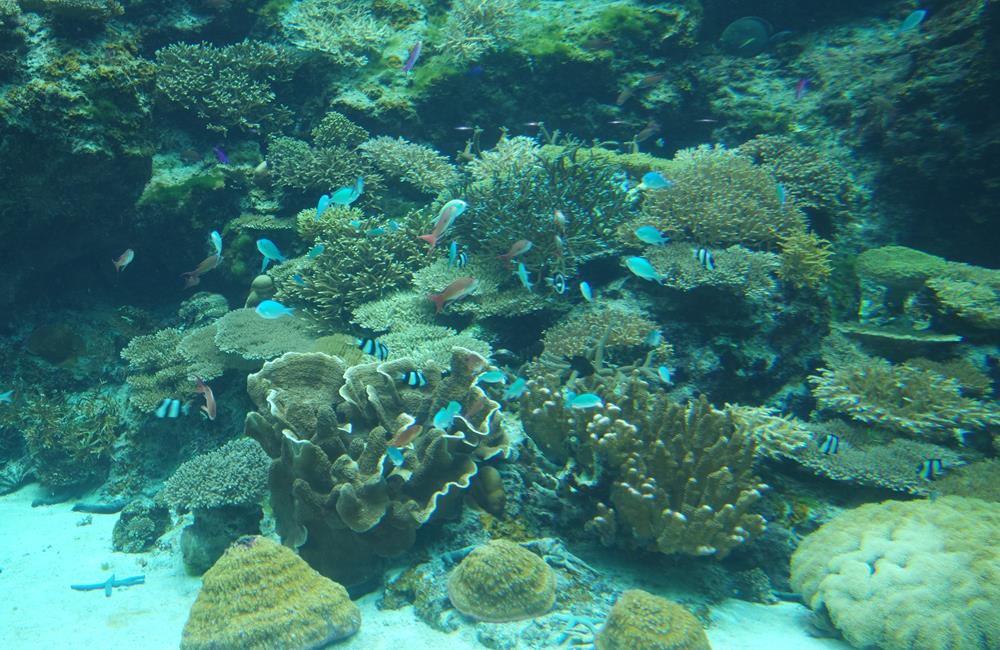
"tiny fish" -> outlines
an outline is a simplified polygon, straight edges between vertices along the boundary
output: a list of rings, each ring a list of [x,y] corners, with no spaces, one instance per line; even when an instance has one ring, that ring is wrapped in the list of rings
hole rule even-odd
[[[640,143],[655,135],[660,132],[661,128],[657,122],[650,120],[642,130],[634,136],[634,140],[636,143]]]
[[[518,263],[517,276],[523,286],[529,291],[531,291],[533,285],[530,281],[529,273],[523,263]]]
[[[522,239],[517,241],[512,245],[507,253],[502,255],[498,255],[497,258],[505,262],[508,262],[517,257],[529,251],[533,247],[533,243],[530,240]]]
[[[221,147],[216,146],[212,148],[212,150],[220,164],[227,165],[231,163],[224,151]]]
[[[222,255],[222,251],[223,245],[221,234],[217,231],[212,231],[210,234],[210,239],[215,255],[221,259]]]
[[[265,300],[258,304],[255,310],[257,314],[266,319],[272,320],[280,318],[284,316],[293,316],[293,309],[288,307],[277,301],[271,300]]]
[[[299,274],[292,274],[292,281],[296,284],[300,286],[305,286],[306,283],[304,278]]]
[[[559,209],[554,209],[553,214],[553,221],[557,228],[564,230],[568,222],[566,215]]]
[[[569,391],[565,404],[568,408],[577,409],[585,409],[597,407],[603,407],[603,402],[598,395],[591,393],[575,394]]]
[[[378,236],[383,234],[386,232],[384,228],[380,227],[376,227],[371,229],[370,229],[365,232],[366,236]]]
[[[594,302],[593,292],[590,286],[586,281],[582,281],[579,286],[581,294],[586,301],[592,303]]]
[[[335,191],[330,197],[329,202],[338,205],[350,205],[360,197],[363,192],[364,184],[363,177],[358,176],[353,186],[348,186],[342,187]]]
[[[666,189],[673,186],[673,182],[665,178],[660,172],[655,171],[651,171],[643,175],[640,185],[637,187],[641,190],[646,189]]]
[[[410,370],[405,372],[401,375],[400,380],[408,386],[418,388],[427,385],[427,381],[425,376],[422,372],[414,370]]]
[[[4,403],[11,404],[13,403],[13,399],[15,392],[13,389],[0,393],[0,403]]]
[[[917,468],[918,474],[921,478],[929,481],[937,479],[944,472],[944,466],[942,460],[936,458],[924,460]]]
[[[307,252],[306,256],[310,258],[316,258],[325,251],[325,245],[321,243],[318,243]]]
[[[404,461],[404,457],[402,452],[398,447],[389,446],[386,451],[386,455],[390,460],[395,467],[399,467],[403,465]]]
[[[428,299],[434,303],[436,307],[436,313],[440,313],[446,305],[470,295],[474,291],[478,285],[478,280],[471,277],[460,277],[452,282],[440,293],[427,295]]]
[[[381,361],[385,361],[389,355],[388,347],[383,343],[372,338],[357,339],[357,345],[364,353],[375,357]]]
[[[662,343],[663,337],[662,331],[659,329],[653,329],[647,336],[645,340],[645,344],[653,347],[657,347]]]
[[[654,245],[664,245],[670,241],[670,238],[659,231],[655,226],[647,225],[635,229],[634,233],[639,240]]]
[[[404,74],[409,74],[415,65],[421,53],[422,47],[422,41],[417,40],[410,50],[408,57],[402,68]]]
[[[256,245],[257,249],[264,256],[260,273],[263,273],[271,261],[282,262],[286,260],[276,245],[270,239],[262,238],[257,240]]]
[[[662,137],[658,137],[654,142],[655,145],[659,147],[665,147],[666,143],[665,139]]]
[[[840,440],[837,436],[831,434],[824,437],[819,448],[820,452],[827,455],[834,455],[839,452]]]
[[[155,416],[158,418],[178,418],[181,412],[181,403],[178,399],[165,398],[154,412]]]
[[[504,372],[500,370],[494,370],[492,371],[488,371],[481,374],[477,377],[477,382],[506,384],[506,376]]]
[[[783,206],[786,202],[787,196],[785,188],[782,183],[777,183],[776,187],[776,191],[779,204]]]
[[[897,35],[917,28],[923,21],[928,13],[927,10],[920,9],[912,11],[901,24],[897,31]]]
[[[412,422],[408,425],[400,428],[389,442],[390,448],[400,448],[405,447],[410,444],[415,437],[422,431],[423,426]]]
[[[521,396],[526,391],[526,379],[518,377],[513,381],[503,394],[502,399],[506,400],[515,399]]]
[[[350,226],[356,230],[360,229],[362,222],[357,219],[353,219],[348,222]]]
[[[324,212],[328,208],[331,203],[331,198],[328,194],[323,194],[319,199],[317,205],[315,220],[319,220]]]
[[[390,230],[394,231],[398,231],[401,227],[397,220],[390,218],[387,223]]]
[[[448,406],[440,409],[435,415],[432,422],[434,427],[447,431],[452,425],[455,417],[461,410],[461,404],[456,401],[450,401]]]
[[[640,278],[662,284],[662,278],[649,261],[642,257],[633,256],[626,259],[625,264],[629,271]]]
[[[797,100],[802,98],[806,93],[808,89],[810,82],[809,78],[801,78],[797,83],[795,87],[795,99]]]
[[[199,408],[206,415],[209,420],[214,421],[217,415],[217,404],[212,390],[204,381],[201,377],[196,376],[196,381],[195,392],[203,395],[206,403]]]
[[[436,246],[437,242],[440,238],[447,230],[457,217],[463,213],[467,207],[467,203],[460,199],[454,199],[447,202],[441,209],[435,221],[435,225],[431,233],[424,235],[420,235],[418,238],[430,243],[432,251]]]
[[[711,271],[715,269],[715,265],[714,258],[710,250],[703,248],[698,248],[695,252],[695,258],[705,269]]]
[[[672,370],[665,366],[658,366],[657,373],[658,377],[664,384],[668,385],[672,385]]]
[[[116,260],[112,260],[112,262],[115,267],[117,272],[120,272],[126,268],[134,259],[134,250],[129,248],[124,251]]]
[[[565,276],[561,273],[557,272],[551,277],[546,279],[546,283],[559,295],[563,295],[566,291],[567,285]]]
[[[199,284],[201,276],[216,268],[219,264],[221,260],[221,255],[210,255],[200,262],[193,271],[182,273],[181,277],[185,278],[185,283],[184,288],[188,288]]]

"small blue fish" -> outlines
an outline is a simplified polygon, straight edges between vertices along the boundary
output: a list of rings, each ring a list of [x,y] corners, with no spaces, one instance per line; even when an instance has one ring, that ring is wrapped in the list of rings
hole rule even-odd
[[[598,395],[591,393],[576,394],[572,392],[568,392],[565,404],[568,408],[577,409],[585,409],[599,407],[603,407],[603,402]]]
[[[637,257],[633,256],[626,259],[625,264],[629,271],[640,278],[662,284],[662,278],[649,261],[642,257]]]
[[[181,412],[181,403],[178,399],[165,398],[154,412],[155,416],[158,418],[178,418]]]
[[[826,455],[835,455],[839,452],[840,442],[839,437],[832,435],[826,435],[822,441],[819,448],[820,452]]]
[[[452,426],[455,417],[461,410],[461,404],[455,401],[450,401],[448,406],[439,410],[435,415],[433,419],[433,426],[439,429],[446,431]]]
[[[311,248],[305,255],[310,258],[316,258],[325,251],[325,245],[321,243],[318,243]]]
[[[943,461],[938,458],[924,460],[918,467],[917,469],[919,477],[929,481],[937,479],[944,471]]]
[[[592,303],[594,302],[593,292],[589,284],[585,281],[581,281],[579,286],[581,294],[586,301]]]
[[[787,198],[786,191],[782,183],[778,183],[776,186],[777,197],[780,205],[784,206]]]
[[[503,394],[502,399],[507,400],[515,399],[521,396],[526,391],[526,379],[519,377],[513,381]]]
[[[359,219],[353,219],[348,222],[350,226],[356,230],[360,230],[362,223]]]
[[[258,304],[255,310],[257,314],[266,319],[277,319],[286,316],[293,316],[293,309],[286,306],[279,302],[272,300],[265,300]]]
[[[639,240],[654,245],[666,245],[670,240],[670,238],[659,231],[656,227],[649,225],[634,229],[634,233]]]
[[[268,265],[271,261],[282,262],[286,260],[277,247],[271,240],[263,238],[257,240],[256,245],[258,250],[263,256],[263,260],[261,270],[261,274],[265,271]]]
[[[315,218],[315,220],[319,220],[324,212],[328,208],[331,203],[331,198],[328,194],[323,194],[318,201]]]
[[[654,171],[650,171],[644,175],[638,189],[666,189],[673,186],[673,182],[665,178],[660,172]]]
[[[518,263],[517,276],[521,283],[528,291],[532,290],[533,285],[530,281],[530,277],[528,272],[523,262]]]
[[[918,27],[923,21],[928,13],[927,10],[918,9],[909,14],[897,30],[897,35],[910,31]]]
[[[618,171],[612,176],[611,180],[614,185],[618,187],[621,191],[626,192],[630,189],[630,185],[627,173],[623,171]]]
[[[410,387],[419,388],[428,384],[425,376],[422,372],[414,370],[410,370],[403,373],[400,377],[401,381]]]
[[[659,378],[664,384],[668,385],[672,385],[672,370],[665,366],[660,366],[657,370],[657,374]]]
[[[662,343],[663,337],[662,331],[659,329],[653,329],[647,336],[645,340],[645,344],[653,347],[657,347]]]
[[[0,403],[4,403],[11,404],[13,403],[13,398],[16,391],[12,389],[2,393],[0,393]]]
[[[294,283],[300,286],[305,286],[306,283],[304,278],[299,274],[293,274],[292,279]]]
[[[449,257],[448,266],[460,269],[464,268],[467,264],[468,260],[468,254],[464,251],[460,251],[457,241],[452,241],[449,247]]]
[[[397,220],[393,219],[389,219],[387,223],[390,230],[394,231],[398,231],[401,227]]]
[[[216,156],[220,164],[226,165],[230,164],[230,160],[224,151],[221,147],[216,146],[212,148],[213,152]]]
[[[567,286],[566,277],[561,273],[557,272],[551,278],[546,278],[546,282],[557,294],[562,295],[565,293]]]
[[[704,248],[700,248],[695,251],[695,259],[707,270],[712,272],[715,268],[714,258],[710,250]]]
[[[384,228],[380,227],[376,227],[366,231],[365,234],[368,236],[378,236],[383,234],[386,232]]]
[[[210,234],[210,240],[216,255],[221,258],[223,245],[222,238],[218,231],[212,231]]]
[[[398,447],[389,446],[386,450],[386,455],[395,467],[399,467],[403,465],[404,461],[404,456],[402,451]]]
[[[372,338],[364,338],[362,339],[357,339],[357,345],[364,353],[375,357],[381,361],[385,361],[389,355],[388,347],[383,343]]]
[[[342,187],[335,191],[330,197],[330,203],[341,205],[349,205],[358,199],[362,193],[364,186],[363,179],[360,175],[353,186],[348,186]]]
[[[495,383],[506,384],[506,376],[504,372],[500,370],[494,370],[492,371],[488,371],[481,374],[477,377],[477,382],[488,383]]]

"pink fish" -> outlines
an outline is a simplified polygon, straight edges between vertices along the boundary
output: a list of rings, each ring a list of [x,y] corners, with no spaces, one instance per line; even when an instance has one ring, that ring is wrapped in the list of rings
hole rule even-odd
[[[418,40],[411,49],[407,60],[404,64],[402,69],[405,74],[409,74],[415,65],[420,55],[422,48],[422,41]]]
[[[206,414],[209,420],[215,420],[217,413],[217,406],[212,389],[204,382],[202,378],[196,376],[196,384],[195,391],[203,395],[206,403],[201,406],[201,410]]]
[[[532,242],[526,239],[522,239],[515,242],[506,254],[496,256],[500,259],[506,262],[510,261],[514,258],[519,256],[529,251],[533,246]]]
[[[185,289],[199,284],[201,276],[217,267],[221,260],[221,256],[217,255],[211,255],[204,259],[193,271],[182,273],[181,276],[185,278]]]
[[[112,260],[112,262],[115,267],[117,272],[120,272],[132,262],[134,258],[134,250],[129,248],[124,251],[116,260]]]
[[[400,448],[405,447],[422,431],[422,425],[416,424],[411,424],[400,429],[389,442],[389,446]]]
[[[428,295],[428,299],[432,301],[436,306],[436,313],[440,313],[446,305],[470,295],[476,288],[478,284],[478,280],[472,277],[460,277],[452,282],[440,293]]]
[[[808,78],[801,78],[797,83],[795,89],[795,98],[800,99],[807,92],[810,82]]]
[[[454,221],[467,207],[467,203],[460,199],[454,199],[447,202],[440,211],[431,234],[418,236],[419,238],[428,242],[431,244],[431,251],[435,248],[438,240],[451,225]]]

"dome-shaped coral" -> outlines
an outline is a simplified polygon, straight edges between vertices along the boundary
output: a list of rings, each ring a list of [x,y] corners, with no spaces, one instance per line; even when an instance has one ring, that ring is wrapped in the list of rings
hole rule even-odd
[[[464,614],[476,619],[489,622],[506,622],[520,620],[545,614],[553,605],[555,598],[555,574],[541,558],[515,543],[505,540],[495,540],[473,550],[450,574],[448,585],[449,598],[453,606]]]
[[[707,637],[699,621],[683,607],[671,601],[640,590],[628,590],[623,593],[613,606],[605,623],[595,640],[597,650],[711,650]]]
[[[264,537],[247,536],[237,541],[204,576],[203,586],[192,608],[183,632],[181,650],[224,649],[255,650],[320,648],[356,633],[361,623],[360,609],[350,600],[345,588],[314,571],[290,549]]]

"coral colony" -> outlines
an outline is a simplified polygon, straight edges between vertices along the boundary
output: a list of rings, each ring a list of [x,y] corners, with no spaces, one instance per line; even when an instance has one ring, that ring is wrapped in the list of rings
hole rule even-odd
[[[996,150],[1000,73],[991,39],[1000,13],[994,3],[758,3],[752,16],[731,15],[708,1],[550,0],[176,2],[95,0],[0,0],[1,247],[7,271],[0,279],[0,505],[22,531],[71,522],[48,542],[63,554],[114,548],[114,556],[72,556],[79,573],[26,579],[37,554],[0,535],[0,571],[14,594],[44,583],[46,616],[57,616],[41,642],[33,608],[18,609],[4,648],[72,647],[94,594],[182,606],[158,632],[167,647],[294,650],[332,646],[351,636],[363,646],[646,649],[729,647],[812,648],[817,634],[838,648],[996,650],[1000,643],[1000,438],[1000,271]]]

